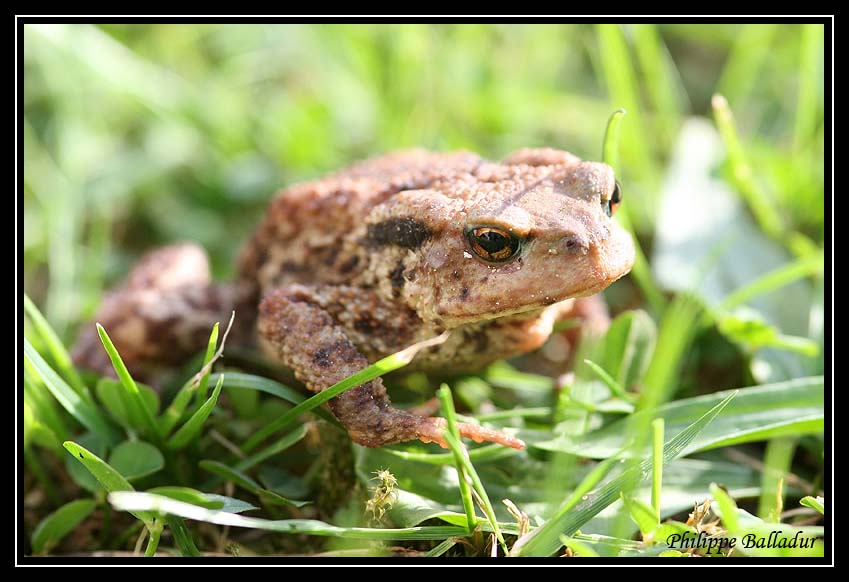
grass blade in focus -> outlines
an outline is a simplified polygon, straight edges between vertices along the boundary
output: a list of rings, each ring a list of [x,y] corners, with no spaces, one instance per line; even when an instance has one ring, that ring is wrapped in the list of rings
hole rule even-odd
[[[372,380],[378,377],[406,366],[419,350],[442,343],[448,338],[447,332],[434,338],[417,343],[391,355],[386,357],[302,402],[276,420],[259,431],[246,441],[242,448],[243,452],[248,452],[271,434],[286,427],[304,413],[313,409],[343,392]]]
[[[71,441],[66,441],[62,446],[90,472],[107,492],[122,491],[134,491],[132,485],[117,471],[104,461],[83,447]],[[154,516],[144,511],[130,512],[142,521],[150,528]]]
[[[548,441],[530,443],[535,447],[594,458],[608,458],[628,448],[628,455],[647,456],[650,450],[647,442],[642,448],[632,450],[627,439],[629,422],[635,426],[648,426],[654,417],[664,418],[666,433],[675,433],[682,430],[698,418],[701,410],[713,406],[734,393],[739,394],[709,426],[691,442],[689,452],[705,450],[741,443],[768,439],[785,435],[798,435],[822,432],[824,420],[824,392],[823,377],[817,376],[777,383],[719,392],[670,402],[654,411],[643,411],[616,421],[580,437],[561,436]]]
[[[619,498],[622,491],[627,491],[641,480],[649,476],[653,461],[649,459],[629,469],[606,484],[600,489],[582,496],[580,502],[573,506],[567,502],[544,524],[516,542],[510,554],[521,556],[551,556],[560,546],[560,535],[571,536],[585,523]],[[731,394],[703,415],[695,422],[665,444],[663,452],[663,459],[666,464],[681,455],[693,440],[731,401],[737,392]]]
[[[320,536],[345,537],[351,539],[380,540],[443,540],[450,537],[466,537],[468,534],[464,527],[450,526],[426,526],[394,529],[349,527],[340,527],[316,520],[293,519],[287,520],[270,520],[243,516],[232,513],[205,509],[194,505],[147,493],[138,492],[118,491],[109,495],[108,499],[115,508],[124,511],[134,512],[143,511],[164,513],[198,521],[203,521],[215,524],[264,530],[290,534],[300,534]]]
[[[223,376],[219,378],[212,395],[207,400],[168,441],[167,447],[172,450],[178,450],[190,444],[201,431],[205,422],[215,407],[223,385]]]
[[[125,365],[120,355],[103,327],[96,323],[98,333],[121,383],[124,387],[127,398],[125,402],[130,418],[138,419],[142,426],[147,430],[149,435],[157,444],[161,443],[161,437],[158,426],[152,413],[146,405],[136,384]]]

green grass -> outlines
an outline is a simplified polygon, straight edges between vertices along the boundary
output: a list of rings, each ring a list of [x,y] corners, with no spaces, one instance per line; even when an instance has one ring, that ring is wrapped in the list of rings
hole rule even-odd
[[[401,549],[420,556],[687,556],[664,542],[669,537],[706,531],[736,537],[778,530],[817,539],[812,548],[734,548],[732,556],[800,556],[823,555],[824,403],[824,178],[823,27],[819,25],[225,25],[32,25],[24,28],[24,415],[24,552],[31,555],[108,552],[154,555],[391,555]],[[495,160],[525,145],[558,147],[613,164],[626,196],[617,218],[635,235],[641,253],[633,273],[604,292],[615,318],[606,335],[581,347],[574,376],[560,386],[521,359],[453,380],[440,394],[445,418],[503,427],[529,444],[525,451],[464,443],[448,432],[449,451],[416,442],[370,450],[353,444],[321,405],[334,394],[405,365],[416,348],[393,355],[318,395],[305,395],[286,375],[262,362],[239,369],[215,326],[205,351],[176,371],[159,393],[131,378],[104,329],[98,330],[118,380],[75,370],[68,353],[76,332],[143,251],[175,240],[196,240],[209,251],[216,278],[232,277],[235,256],[275,190],[380,152],[419,145],[437,149],[469,148]],[[412,406],[432,397],[438,380],[416,374],[386,379],[398,404]],[[398,481],[389,492],[375,486],[374,474],[386,470]],[[611,140],[603,139],[609,117],[617,108],[628,109],[611,130]],[[687,514],[709,498],[711,513],[695,522]]]

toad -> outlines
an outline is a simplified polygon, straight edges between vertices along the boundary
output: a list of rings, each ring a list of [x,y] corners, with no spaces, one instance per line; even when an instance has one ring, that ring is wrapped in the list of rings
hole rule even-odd
[[[405,346],[449,332],[444,342],[420,351],[410,365],[414,370],[473,371],[497,360],[528,352],[544,344],[558,320],[599,311],[599,292],[630,271],[634,258],[634,244],[626,231],[611,218],[623,196],[611,167],[553,149],[522,149],[497,164],[467,152],[439,153],[417,150],[394,153],[362,162],[322,179],[285,188],[271,201],[266,216],[241,252],[236,283],[213,283],[205,253],[196,245],[184,242],[146,254],[121,286],[106,296],[96,318],[107,330],[130,370],[139,374],[150,367],[179,363],[201,350],[212,325],[234,311],[243,335],[255,335],[264,353],[290,369],[310,390],[319,392]],[[394,408],[380,377],[329,400],[329,407],[356,443],[371,447],[417,439],[443,444],[444,420]],[[73,355],[80,366],[105,372],[110,366],[92,324],[84,329]],[[461,436],[521,448],[524,443],[504,432],[462,422],[459,427]]]

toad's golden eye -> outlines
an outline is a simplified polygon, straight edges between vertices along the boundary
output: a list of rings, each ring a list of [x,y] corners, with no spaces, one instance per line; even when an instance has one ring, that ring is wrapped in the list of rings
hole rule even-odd
[[[622,194],[620,182],[616,181],[615,182],[614,188],[610,198],[604,205],[604,209],[607,216],[612,216],[616,211],[622,199]]]
[[[466,237],[473,252],[482,259],[489,262],[504,262],[517,257],[521,249],[521,240],[509,231],[499,227],[479,226],[481,227],[471,227],[466,230]]]

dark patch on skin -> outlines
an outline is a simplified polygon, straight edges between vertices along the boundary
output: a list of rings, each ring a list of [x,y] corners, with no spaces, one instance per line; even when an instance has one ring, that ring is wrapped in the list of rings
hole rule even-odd
[[[489,339],[487,334],[483,331],[479,329],[463,329],[463,338],[465,343],[473,345],[474,352],[477,354],[481,354],[487,350],[489,346]]]
[[[346,261],[342,263],[339,267],[339,272],[343,274],[348,274],[356,268],[359,263],[359,257],[355,255]]]
[[[326,368],[332,365],[332,361],[330,359],[330,350],[327,348],[320,348],[313,354],[313,361],[318,367]]]
[[[369,316],[361,316],[354,321],[354,329],[364,334],[370,334],[374,332],[379,326],[379,322]]]
[[[348,340],[340,340],[328,346],[324,346],[316,350],[312,359],[314,364],[320,367],[325,368],[330,367],[334,363],[333,359],[340,359],[344,362],[349,363],[355,359],[357,355],[356,348]]]
[[[84,457],[82,453],[78,453],[79,457],[82,459],[84,459]]]
[[[395,268],[391,272],[389,276],[393,289],[393,294],[397,297],[399,294],[405,283],[404,272],[404,265],[403,261],[399,261]]]
[[[382,343],[388,346],[400,346],[409,344],[412,340],[412,333],[415,328],[416,315],[412,314],[399,313],[397,318],[387,321],[377,319],[370,313],[359,314],[352,324],[354,330],[368,337],[377,339]]]
[[[397,288],[401,288],[405,285],[404,270],[404,265],[403,261],[399,261],[395,268],[394,268],[390,274],[390,279],[393,287]]]
[[[368,236],[369,240],[379,245],[393,245],[409,249],[417,249],[432,236],[432,231],[423,223],[413,218],[391,218],[379,223],[368,226]]]
[[[460,296],[460,300],[464,301],[468,298],[469,289],[468,287],[464,287],[461,289]]]
[[[459,279],[461,275],[459,271],[458,270],[454,270],[452,273],[452,278],[456,280],[457,279]]]
[[[280,267],[281,272],[286,273],[301,273],[309,270],[306,266],[292,261],[284,261]]]
[[[411,271],[405,273],[404,276],[406,280],[410,282],[414,282],[416,279],[416,275],[415,271],[411,270]]]

